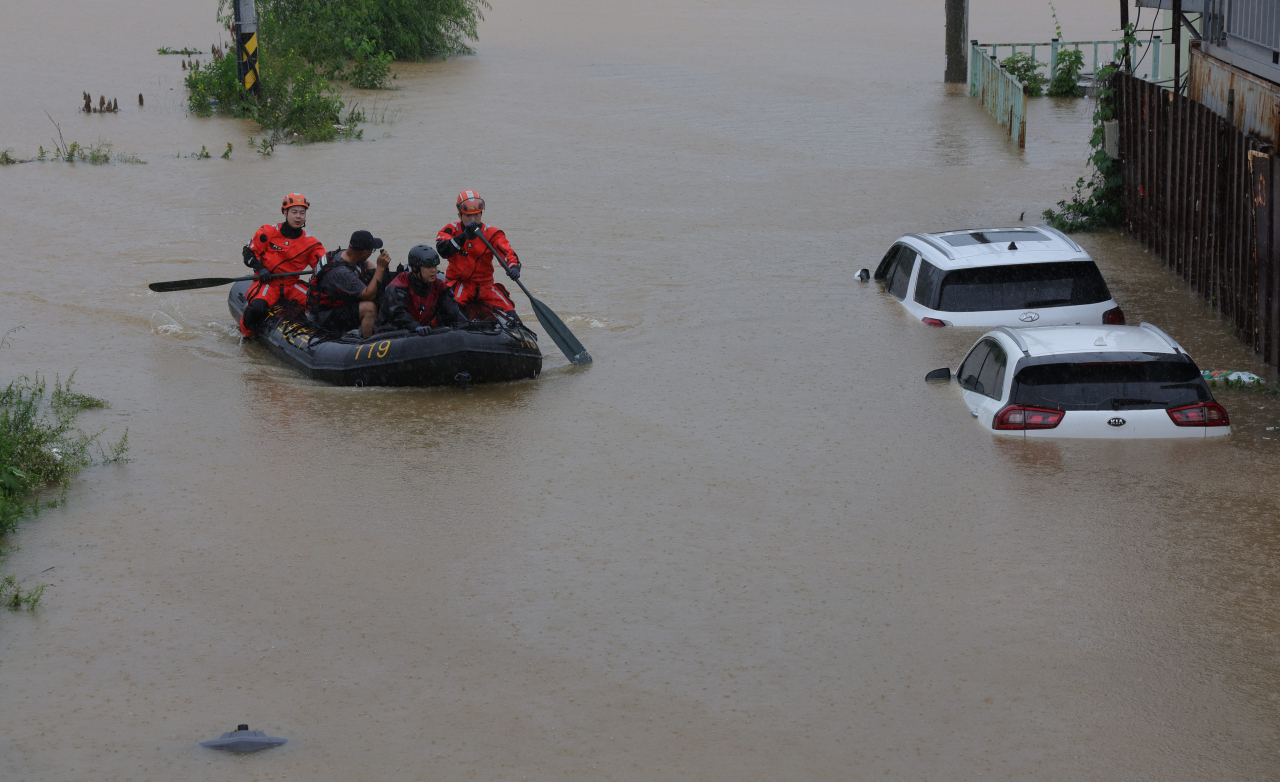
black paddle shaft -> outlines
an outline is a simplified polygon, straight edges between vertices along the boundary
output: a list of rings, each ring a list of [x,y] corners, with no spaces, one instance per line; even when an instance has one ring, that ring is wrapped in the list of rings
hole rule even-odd
[[[514,280],[529,299],[537,319],[571,363],[577,365],[592,364],[592,358],[585,348],[556,314],[548,307],[532,295],[521,280]],[[509,270],[509,265],[504,257],[495,249],[481,231],[477,235],[503,267]]]
[[[271,274],[264,277],[253,275],[236,278],[198,278],[194,279],[152,283],[148,286],[150,290],[157,292],[171,292],[215,287],[245,281],[291,277],[313,274],[311,270],[298,272]]]

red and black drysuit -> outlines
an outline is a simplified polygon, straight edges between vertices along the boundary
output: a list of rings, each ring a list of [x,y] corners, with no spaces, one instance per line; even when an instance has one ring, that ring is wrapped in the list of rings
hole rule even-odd
[[[359,296],[364,292],[376,271],[347,262],[341,257],[344,249],[340,248],[326,254],[319,264],[306,295],[307,317],[314,325],[328,332],[343,332],[360,327]]]
[[[320,241],[302,229],[291,228],[286,222],[278,225],[263,225],[243,250],[244,262],[258,273],[274,274],[304,271],[315,266],[326,254]],[[284,301],[296,303],[299,307],[306,306],[307,287],[297,276],[265,281],[255,281],[246,293],[246,306],[240,322],[240,329],[245,336],[252,336],[253,330],[265,319],[268,309]]]
[[[445,281],[437,275],[433,275],[430,284],[424,284],[415,272],[411,270],[398,273],[387,285],[378,315],[378,326],[383,328],[413,330],[419,327],[461,326],[467,322]]]
[[[440,256],[449,260],[445,280],[461,310],[474,319],[488,317],[490,308],[514,315],[515,306],[504,286],[494,281],[494,255],[480,238],[466,236],[463,222],[453,222],[438,231],[436,249]],[[517,255],[511,248],[503,231],[488,225],[481,225],[484,237],[505,257],[509,266],[519,273],[521,267]]]

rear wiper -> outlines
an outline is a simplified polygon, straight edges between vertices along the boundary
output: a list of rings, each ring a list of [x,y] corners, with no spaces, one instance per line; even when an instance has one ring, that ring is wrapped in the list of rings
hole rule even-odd
[[[1150,399],[1126,398],[1112,398],[1110,402],[1113,410],[1119,410],[1123,406],[1143,404],[1150,404],[1154,401]]]
[[[1029,308],[1070,305],[1071,300],[1067,298],[1058,298],[1056,299],[1051,299],[1039,300],[1025,303],[1023,307]]]

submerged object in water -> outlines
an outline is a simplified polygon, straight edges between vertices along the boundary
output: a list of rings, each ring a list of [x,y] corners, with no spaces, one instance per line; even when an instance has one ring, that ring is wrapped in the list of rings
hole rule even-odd
[[[249,730],[248,724],[240,724],[235,731],[223,733],[220,738],[200,742],[200,746],[237,752],[250,752],[282,745],[288,742],[287,738],[267,736],[263,731]]]
[[[308,377],[340,385],[369,386],[430,386],[469,383],[497,382],[538,377],[543,363],[535,334],[521,324],[504,326],[493,322],[474,322],[463,328],[434,328],[423,335],[403,330],[387,332],[364,339],[343,336],[337,339],[324,339],[301,312],[273,307],[255,336],[273,355]],[[239,320],[246,306],[245,295],[252,281],[236,282],[227,298],[231,314]]]
[[[1263,379],[1255,374],[1247,371],[1225,370],[1217,370],[1213,371],[1202,371],[1201,375],[1207,381],[1221,380],[1246,384],[1251,384],[1259,382]]]

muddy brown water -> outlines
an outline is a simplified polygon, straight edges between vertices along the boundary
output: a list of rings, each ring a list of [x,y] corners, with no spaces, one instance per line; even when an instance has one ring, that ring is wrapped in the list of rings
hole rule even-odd
[[[63,506],[22,527],[5,569],[53,585],[36,613],[0,615],[0,776],[7,780],[884,779],[1274,779],[1277,767],[1277,486],[1280,404],[1247,392],[1219,392],[1236,428],[1224,442],[1021,442],[994,439],[971,421],[954,387],[925,385],[924,372],[956,363],[980,332],[927,330],[878,288],[852,279],[901,232],[1033,221],[1083,171],[1088,102],[1032,101],[1026,152],[1013,151],[963,92],[942,86],[940,4],[495,2],[475,57],[398,67],[397,91],[356,96],[387,121],[366,126],[365,141],[249,152],[246,123],[185,115],[178,57],[155,56],[160,45],[206,47],[218,34],[210,6],[52,2],[8,7],[1,144],[25,155],[51,143],[47,108],[70,141],[110,140],[148,165],[5,167],[3,327],[25,325],[0,353],[4,374],[77,372],[78,387],[112,402],[84,420],[115,437],[128,426],[133,462],[85,471]],[[478,187],[525,262],[528,284],[576,330],[597,363],[574,369],[551,346],[539,380],[463,390],[339,389],[303,380],[233,332],[223,290],[156,295],[148,281],[240,273],[238,247],[293,189],[311,196],[310,228],[330,247],[369,227],[399,256],[446,221],[457,189]],[[1186,344],[1203,368],[1247,369],[1271,376],[1186,286],[1126,236],[1084,236],[1132,322],[1153,320]],[[1048,39],[1052,22],[1033,4],[975,5],[973,30],[982,39]],[[291,739],[287,747],[238,758],[195,745],[241,722]],[[1068,37],[1110,37],[1113,4],[1090,1],[1061,11]],[[77,115],[80,91],[120,98],[119,116]],[[204,144],[215,159],[185,159]]]

